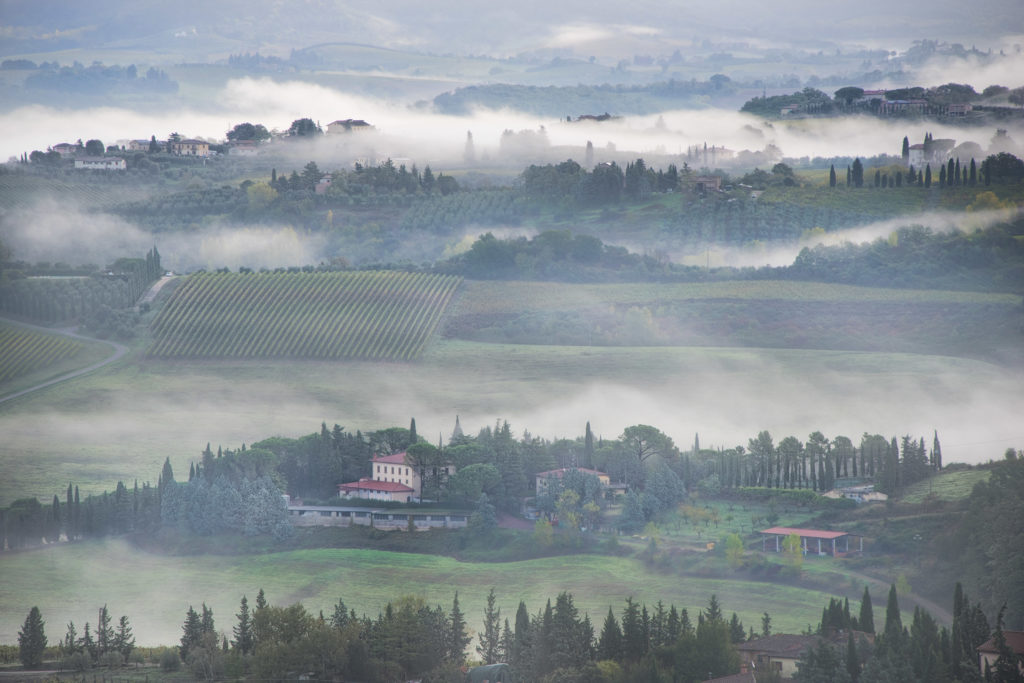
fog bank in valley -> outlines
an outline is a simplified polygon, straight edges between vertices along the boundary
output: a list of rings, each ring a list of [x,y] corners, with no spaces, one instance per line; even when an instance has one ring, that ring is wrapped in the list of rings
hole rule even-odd
[[[272,226],[216,225],[199,230],[152,234],[117,216],[82,210],[67,202],[44,200],[29,208],[7,212],[0,220],[0,236],[18,260],[34,263],[42,261],[53,263],[62,262],[73,265],[92,264],[102,267],[119,257],[140,257],[156,243],[164,268],[180,272],[227,267],[235,271],[242,266],[257,269],[317,264],[326,258],[325,239],[322,235],[299,233],[290,226]]]
[[[988,128],[966,129],[930,121],[882,120],[869,116],[769,122],[731,110],[709,109],[665,111],[651,116],[629,116],[599,124],[576,123],[514,111],[481,109],[468,116],[441,115],[430,109],[396,101],[355,96],[335,89],[300,81],[277,82],[270,79],[242,78],[229,81],[209,109],[175,109],[157,115],[118,108],[70,110],[34,105],[0,114],[0,124],[7,130],[19,130],[19,135],[0,139],[0,159],[78,139],[100,139],[107,145],[130,139],[166,138],[170,133],[221,141],[232,125],[246,121],[264,124],[269,129],[286,130],[295,119],[308,117],[324,126],[337,119],[356,118],[370,122],[377,130],[371,137],[361,137],[359,143],[377,158],[401,158],[443,169],[445,165],[466,166],[464,154],[467,131],[473,134],[476,162],[483,165],[512,161],[500,145],[504,131],[543,130],[556,158],[564,153],[561,147],[577,147],[580,162],[588,140],[595,146],[595,159],[600,162],[604,150],[645,154],[680,155],[691,145],[722,146],[731,153],[760,151],[773,144],[784,157],[810,157],[898,155],[904,135],[917,142],[929,131],[934,137],[976,142],[985,150],[996,131]],[[281,154],[291,150],[299,167],[311,158],[351,163],[353,142],[349,138],[325,138],[314,147],[277,145],[273,150]],[[1010,125],[1010,136],[1024,143],[1024,130]],[[595,112],[567,112],[570,116]],[[978,90],[990,83],[979,81]],[[1005,82],[1012,87],[1021,83]]]

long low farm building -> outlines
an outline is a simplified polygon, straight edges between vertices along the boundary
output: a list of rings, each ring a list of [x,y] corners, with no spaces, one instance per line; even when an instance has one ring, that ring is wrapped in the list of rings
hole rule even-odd
[[[760,532],[762,536],[762,549],[766,552],[770,551],[781,552],[785,538],[792,535],[797,535],[800,539],[800,546],[804,554],[843,556],[853,552],[863,552],[863,537],[849,532],[820,530],[800,528],[773,527]],[[851,547],[850,537],[856,539],[855,546]]]

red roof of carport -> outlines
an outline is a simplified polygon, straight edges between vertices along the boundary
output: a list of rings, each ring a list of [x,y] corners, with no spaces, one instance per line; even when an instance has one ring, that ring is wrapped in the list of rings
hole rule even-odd
[[[848,532],[815,530],[810,529],[779,527],[774,527],[761,531],[762,534],[785,535],[796,534],[801,537],[826,539],[828,540],[837,538],[848,535]]]

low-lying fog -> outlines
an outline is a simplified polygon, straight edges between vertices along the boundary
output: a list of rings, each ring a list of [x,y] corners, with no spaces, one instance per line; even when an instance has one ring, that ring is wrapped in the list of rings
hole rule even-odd
[[[499,158],[501,134],[507,130],[538,130],[543,125],[551,145],[584,147],[589,140],[599,153],[610,146],[643,154],[680,154],[690,145],[718,145],[737,153],[743,150],[758,151],[773,143],[787,157],[873,156],[880,154],[899,154],[904,135],[917,142],[929,131],[936,138],[971,139],[986,148],[995,130],[959,128],[926,121],[881,120],[876,118],[813,119],[770,123],[735,111],[716,109],[667,111],[652,116],[627,116],[621,120],[588,125],[505,110],[479,110],[469,116],[447,116],[401,102],[365,98],[303,81],[276,82],[270,79],[241,78],[229,81],[209,109],[182,109],[154,115],[121,108],[62,109],[37,105],[23,107],[0,115],[3,130],[17,130],[19,135],[0,138],[0,159],[79,139],[100,139],[107,145],[130,139],[166,138],[172,132],[219,141],[233,125],[247,121],[286,131],[293,120],[309,117],[325,126],[336,119],[356,118],[366,120],[377,128],[372,144],[377,155],[411,159],[422,165],[463,164],[466,134],[472,131],[477,159],[482,162]],[[978,91],[995,82],[1012,87],[1021,85],[1019,73],[1024,73],[1024,55],[999,62],[1000,73],[984,71],[963,73]],[[296,161],[330,157],[339,145],[335,139],[314,150],[302,148]],[[565,112],[570,115],[601,112]]]
[[[415,416],[419,432],[432,441],[451,434],[456,414],[468,434],[502,417],[520,434],[525,429],[542,438],[577,437],[589,420],[596,434],[612,439],[633,423],[657,425],[685,448],[698,432],[705,447],[744,445],[763,428],[778,440],[790,434],[802,439],[817,429],[831,437],[842,434],[857,442],[864,431],[890,436],[940,436],[945,460],[975,463],[1001,457],[1005,448],[1024,446],[1019,417],[1024,409],[1020,373],[980,362],[931,356],[731,349],[490,347],[440,344],[418,364],[239,362],[128,364],[3,407],[0,422],[6,445],[0,455],[0,506],[28,493],[46,501],[59,490],[38,490],[40,481],[72,481],[90,490],[113,487],[118,479],[154,481],[166,456],[180,474],[208,443],[234,448],[273,435],[297,436],[319,430],[320,421],[365,431],[388,426],[404,426]]]

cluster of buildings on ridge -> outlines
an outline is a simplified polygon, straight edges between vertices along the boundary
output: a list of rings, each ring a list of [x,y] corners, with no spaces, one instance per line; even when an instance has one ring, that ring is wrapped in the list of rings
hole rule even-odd
[[[158,150],[177,156],[204,158],[213,156],[220,153],[212,149],[210,141],[192,138],[183,139],[157,140],[155,138],[124,140],[115,145],[108,147],[108,152],[151,152],[155,146]],[[117,156],[103,156],[87,155],[82,143],[65,143],[54,144],[48,151],[56,152],[64,159],[73,160],[75,169],[108,170],[127,170],[125,159]],[[345,119],[331,122],[326,127],[326,135],[348,134],[375,130],[374,126],[361,119]],[[253,140],[233,140],[224,144],[228,154],[234,155],[249,156],[257,154],[261,142]],[[212,143],[215,148],[218,143]]]
[[[422,496],[424,483],[429,477],[438,482],[455,474],[456,468],[453,463],[425,466],[411,462],[405,451],[393,454],[372,457],[371,476],[337,485],[340,500],[372,501],[386,504],[405,504],[425,502]],[[347,526],[353,524],[375,525],[384,528],[404,528],[457,527],[465,526],[468,515],[458,514],[397,511],[392,505],[375,509],[361,503],[357,506],[308,506],[288,498],[287,505],[293,523],[303,526]],[[850,538],[860,538],[850,533],[775,527],[762,531],[764,550],[781,550],[781,538],[795,533],[800,536],[802,553],[840,556],[863,550],[863,539],[856,548],[851,546]],[[588,468],[572,467],[539,472],[535,475],[534,495],[541,496],[551,483],[562,478],[572,470],[596,477],[607,496],[622,495],[627,488],[624,484],[612,482],[609,474]],[[833,498],[848,498],[859,503],[884,501],[887,496],[874,490],[870,484],[833,490],[823,495]],[[773,538],[772,548],[768,548],[768,541]]]

